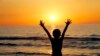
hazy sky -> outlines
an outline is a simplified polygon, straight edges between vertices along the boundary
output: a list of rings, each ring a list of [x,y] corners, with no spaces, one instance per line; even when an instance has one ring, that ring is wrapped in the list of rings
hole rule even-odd
[[[64,23],[65,19],[68,18],[72,19],[73,21],[73,23],[83,23],[81,24],[86,23],[100,23],[100,0],[0,0],[0,25],[34,25],[39,24],[39,20],[42,19],[42,20],[47,22],[44,22],[48,24],[53,23],[49,20],[51,16],[55,16],[56,20],[55,19],[55,23],[60,24]]]

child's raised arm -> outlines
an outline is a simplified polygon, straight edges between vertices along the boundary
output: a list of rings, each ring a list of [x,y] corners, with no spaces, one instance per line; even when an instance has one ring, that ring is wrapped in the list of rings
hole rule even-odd
[[[71,22],[70,18],[69,20],[68,18],[66,23],[65,21],[66,25],[61,36],[62,41],[64,38],[65,33],[67,29]]]
[[[40,27],[41,25],[43,29],[44,29],[48,36],[50,40],[51,42],[53,38],[51,36],[49,32],[45,27],[43,22],[42,21],[41,19],[40,21]]]

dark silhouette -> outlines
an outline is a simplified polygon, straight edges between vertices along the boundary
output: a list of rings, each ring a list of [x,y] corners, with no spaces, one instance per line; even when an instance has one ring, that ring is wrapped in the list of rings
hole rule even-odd
[[[71,20],[69,18],[66,23],[66,25],[62,34],[62,36],[60,30],[58,29],[54,29],[53,34],[54,38],[53,39],[49,32],[45,27],[43,22],[41,21],[40,20],[40,24],[43,28],[47,34],[51,42],[52,48],[52,56],[62,56],[62,45],[65,33],[68,27],[71,22]],[[61,38],[60,36],[61,34]]]

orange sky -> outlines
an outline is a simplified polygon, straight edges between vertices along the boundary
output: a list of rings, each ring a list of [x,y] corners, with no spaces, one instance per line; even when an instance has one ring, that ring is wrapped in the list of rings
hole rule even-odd
[[[81,24],[85,23],[83,24],[88,23],[100,23],[100,0],[0,0],[0,25],[35,25],[39,24],[39,20],[43,19],[41,20],[45,21],[45,23],[49,24],[53,23],[58,24],[62,24],[64,23],[66,18],[69,18],[73,20],[73,23],[81,23]],[[56,18],[55,22],[53,22],[49,20],[50,16],[52,16],[52,15],[56,17]]]

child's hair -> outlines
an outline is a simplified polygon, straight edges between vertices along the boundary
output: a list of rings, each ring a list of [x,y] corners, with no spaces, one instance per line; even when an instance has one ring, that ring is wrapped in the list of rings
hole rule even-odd
[[[59,39],[59,38],[61,34],[60,30],[58,29],[54,29],[53,31],[53,35],[55,39]]]

